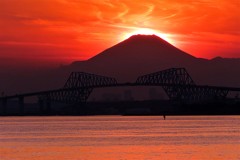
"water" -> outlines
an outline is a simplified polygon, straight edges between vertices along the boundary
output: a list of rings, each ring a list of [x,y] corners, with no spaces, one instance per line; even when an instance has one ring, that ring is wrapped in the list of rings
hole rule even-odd
[[[165,121],[161,116],[138,117],[108,116],[92,116],[87,117],[0,117],[0,160],[58,160],[62,159],[67,160],[160,160],[170,160],[177,159],[186,160],[190,159],[197,160],[224,160],[228,159],[231,160],[240,159],[240,116],[167,116]]]

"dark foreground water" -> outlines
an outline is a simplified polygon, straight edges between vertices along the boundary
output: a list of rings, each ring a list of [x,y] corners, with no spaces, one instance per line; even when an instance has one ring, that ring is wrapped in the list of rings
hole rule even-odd
[[[79,160],[167,160],[232,160],[236,160],[240,159],[240,116],[168,116],[165,121],[161,116],[136,117],[110,116],[91,116],[87,117],[0,117],[0,160]]]

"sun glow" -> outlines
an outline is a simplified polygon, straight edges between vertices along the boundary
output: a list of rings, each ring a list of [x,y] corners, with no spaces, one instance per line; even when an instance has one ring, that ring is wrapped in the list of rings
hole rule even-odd
[[[175,44],[175,42],[173,41],[174,40],[169,37],[172,35],[168,34],[161,33],[155,30],[147,28],[140,28],[135,30],[132,32],[128,32],[130,33],[123,34],[122,39],[124,40],[134,35],[155,35],[167,41],[172,44]]]

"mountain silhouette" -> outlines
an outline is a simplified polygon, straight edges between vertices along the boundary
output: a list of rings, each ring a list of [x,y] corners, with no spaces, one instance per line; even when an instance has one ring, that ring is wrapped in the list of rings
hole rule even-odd
[[[166,41],[155,35],[134,35],[129,38],[107,49],[93,57],[85,61],[77,61],[66,67],[68,71],[79,71],[81,70],[98,74],[106,75],[118,78],[121,81],[134,81],[138,76],[165,69],[175,67],[185,67],[192,77],[197,84],[215,85],[236,86],[240,86],[240,77],[239,73],[240,63],[240,59],[223,58],[219,57],[209,60],[201,58],[197,58],[177,48]]]
[[[86,61],[82,62],[74,62],[69,66],[71,70],[77,70],[82,69],[85,71],[117,77],[119,79],[125,81],[131,80],[135,80],[137,76],[151,72],[157,71],[168,68],[175,67],[181,67],[186,64],[190,65],[199,61],[204,61],[204,60],[196,58],[186,53],[175,47],[166,41],[155,35],[134,35],[112,47],[107,49],[95,56]]]
[[[169,43],[159,37],[155,35],[135,35],[117,44],[112,47],[107,49],[95,56],[86,61],[77,61],[68,66],[69,70],[83,70],[89,72],[111,76],[115,77],[122,81],[134,81],[137,77],[137,76],[174,67],[185,67],[188,71],[194,80],[199,84],[217,85],[236,86],[240,86],[240,76],[236,76],[239,71],[240,63],[240,59],[227,59],[219,57],[209,60],[201,58],[197,58],[175,47]]]
[[[138,76],[174,67],[185,67],[193,79],[198,84],[206,85],[225,86],[240,87],[240,59],[236,58],[225,58],[217,57],[211,60],[199,58],[197,58],[175,47],[166,41],[155,35],[135,35],[109,48],[89,59],[84,61],[76,61],[69,65],[63,66],[56,69],[45,72],[32,72],[31,74],[23,73],[24,77],[19,74],[13,76],[8,74],[0,80],[0,84],[5,84],[0,86],[0,90],[7,90],[14,87],[13,93],[15,91],[22,91],[20,92],[30,91],[50,89],[62,87],[71,72],[76,71],[83,71],[117,78],[119,82],[132,82],[136,80]]]

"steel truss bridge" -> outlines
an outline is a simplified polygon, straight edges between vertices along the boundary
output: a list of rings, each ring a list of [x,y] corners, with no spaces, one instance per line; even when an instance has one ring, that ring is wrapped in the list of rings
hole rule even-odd
[[[20,108],[24,107],[24,97],[38,96],[40,104],[46,103],[48,105],[52,102],[57,102],[69,104],[80,104],[85,103],[92,92],[95,88],[115,87],[130,86],[161,86],[164,90],[168,96],[170,100],[174,101],[178,101],[194,103],[206,101],[219,100],[225,99],[230,91],[240,91],[240,88],[226,87],[199,85],[195,84],[193,80],[186,70],[185,68],[171,68],[165,70],[145,75],[138,77],[136,81],[132,83],[118,83],[116,79],[109,77],[81,72],[72,72],[65,84],[62,88],[51,90],[36,92],[22,94],[10,96],[0,97],[1,105],[6,106],[8,100],[13,99],[18,99]]]

